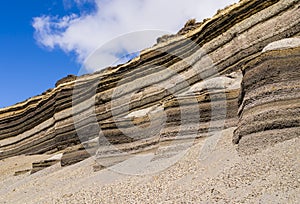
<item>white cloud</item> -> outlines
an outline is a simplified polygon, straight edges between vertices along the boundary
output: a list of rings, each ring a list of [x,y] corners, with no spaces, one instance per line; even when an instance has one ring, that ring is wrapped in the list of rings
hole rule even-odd
[[[38,41],[43,45],[50,48],[54,48],[56,45],[60,47],[66,51],[70,51],[73,49],[71,48],[67,48],[65,43],[69,43],[65,41],[63,41],[65,34],[66,31],[76,22],[80,21],[80,17],[79,17],[75,14],[73,14],[69,16],[65,16],[61,18],[55,17],[46,16],[36,17],[33,20],[33,26],[35,29],[35,34]]]
[[[88,14],[76,15],[74,14],[61,18],[50,16],[42,16],[33,18],[33,26],[35,30],[35,38],[40,44],[51,49],[57,47],[67,52],[76,52],[79,62],[83,62],[84,60],[93,50],[119,36],[132,32],[146,30],[160,30],[166,32],[158,32],[154,35],[147,36],[147,40],[143,43],[137,40],[133,40],[120,48],[130,51],[136,51],[150,46],[155,43],[156,38],[164,33],[176,33],[184,24],[188,19],[195,18],[199,21],[205,18],[213,16],[217,10],[238,1],[238,0],[153,0],[73,0],[78,7],[84,3],[93,1],[97,7],[96,12]],[[64,4],[68,5],[70,0],[65,0]],[[105,63],[101,66],[108,66]]]

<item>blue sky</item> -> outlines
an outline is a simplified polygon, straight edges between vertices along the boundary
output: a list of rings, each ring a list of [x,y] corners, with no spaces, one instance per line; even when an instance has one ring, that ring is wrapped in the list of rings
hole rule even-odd
[[[0,2],[0,66],[1,70],[0,81],[0,108],[15,104],[33,96],[40,94],[48,89],[53,88],[56,81],[69,74],[77,75],[84,60],[98,47],[112,40],[121,35],[136,31],[149,30],[156,30],[174,33],[181,28],[188,19],[193,18],[200,20],[211,16],[219,9],[238,0],[164,0],[26,0],[8,0]],[[153,44],[157,36],[153,36],[141,39],[143,43],[132,41],[124,46],[129,53],[138,51]],[[119,57],[117,52],[113,57]]]
[[[60,49],[50,50],[46,48],[42,48],[36,41],[33,36],[34,32],[32,25],[32,17],[45,14],[58,15],[65,15],[66,11],[60,1],[36,0],[31,0],[27,1],[21,0],[10,0],[8,1],[1,1],[0,10],[0,66],[1,70],[0,81],[0,107],[4,107],[24,100],[30,97],[41,93],[49,88],[54,87],[55,82],[68,74],[77,74],[80,65],[76,61],[75,55],[71,53],[67,54]],[[78,12],[77,8],[72,10],[66,12]]]

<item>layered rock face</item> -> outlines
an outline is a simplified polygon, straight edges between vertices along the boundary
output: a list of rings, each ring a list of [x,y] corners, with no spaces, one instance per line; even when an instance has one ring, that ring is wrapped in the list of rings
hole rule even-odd
[[[151,48],[143,51],[139,57],[123,65],[106,69],[100,72],[75,78],[71,76],[58,81],[55,88],[21,103],[0,110],[0,159],[22,154],[34,154],[58,152],[65,152],[61,162],[66,165],[71,164],[85,158],[99,148],[98,155],[99,159],[117,155],[121,152],[137,152],[146,151],[161,142],[172,140],[188,139],[192,132],[195,138],[210,136],[221,128],[235,126],[237,122],[238,96],[242,74],[238,70],[245,64],[261,55],[262,49],[270,43],[284,38],[299,35],[300,31],[300,14],[299,10],[300,2],[296,0],[244,0],[219,12],[212,18],[202,23],[191,22],[176,36],[165,40]],[[243,138],[245,134],[240,127],[237,132],[238,138]],[[182,115],[187,116],[187,126],[182,123]],[[106,149],[108,144],[113,144],[117,150]],[[99,138],[99,143],[95,146],[93,142]],[[178,126],[182,134],[178,137]],[[195,112],[199,112],[199,117],[195,117]],[[145,131],[151,126],[150,131]],[[87,146],[87,151],[82,149]],[[83,146],[79,143],[88,144]]]
[[[47,92],[40,96],[35,97],[17,105],[0,110],[1,117],[0,118],[0,158],[4,158],[27,153],[34,154],[59,151],[69,146],[79,143],[74,126],[72,122],[72,118],[66,119],[65,115],[70,115],[67,108],[72,106],[72,86],[64,85]]]
[[[239,150],[244,153],[248,154],[264,148],[275,143],[290,139],[295,137],[300,136],[300,72],[300,38],[288,39],[270,44],[264,51],[264,52],[248,63],[243,69],[244,76],[243,78],[239,111],[240,118],[237,130],[235,132],[234,142],[239,144]]]
[[[131,113],[125,117],[114,120],[101,123],[102,136],[108,140],[110,145],[114,147],[109,149],[104,141],[102,145],[100,138],[100,146],[97,155],[98,162],[104,166],[110,166],[124,160],[137,153],[153,151],[156,155],[154,159],[167,156],[172,156],[184,148],[184,144],[205,137],[212,136],[216,132],[226,128],[235,126],[237,123],[237,106],[239,89],[235,89],[226,91],[218,90],[190,95],[188,92],[176,98],[167,99],[161,106],[152,107]]]

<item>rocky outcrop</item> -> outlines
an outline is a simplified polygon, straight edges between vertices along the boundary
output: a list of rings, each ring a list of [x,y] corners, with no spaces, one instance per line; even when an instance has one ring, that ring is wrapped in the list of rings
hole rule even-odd
[[[74,81],[75,81],[77,77],[74,75],[68,75],[68,76],[63,78],[56,82],[55,87],[58,87],[59,85]]]
[[[201,124],[193,126],[192,131],[197,133],[196,138],[209,136],[220,127],[206,124],[210,121],[223,121],[225,127],[235,126],[237,121],[237,98],[239,90],[239,69],[246,63],[257,58],[265,46],[272,42],[289,37],[300,35],[300,14],[299,10],[300,2],[296,0],[245,0],[218,12],[214,17],[199,24],[191,21],[185,27],[175,38],[167,39],[151,48],[141,52],[140,56],[126,64],[111,68],[89,75],[80,76],[74,82],[74,76],[68,77],[58,82],[55,88],[41,95],[7,108],[0,109],[0,159],[22,154],[30,154],[51,153],[63,150],[65,153],[62,159],[64,164],[71,164],[87,157],[86,153],[79,144],[91,142],[98,138],[101,130],[98,157],[105,155],[115,155],[109,150],[105,151],[105,142],[113,144],[120,150],[137,152],[146,150],[157,143],[174,137],[178,131],[176,127],[180,124],[179,112],[184,111],[188,115],[198,109],[201,116],[196,122],[194,118],[187,118],[191,124]],[[140,129],[131,131],[132,123],[138,126],[145,127],[149,126],[150,116],[154,126],[160,127],[160,114],[167,115],[165,125],[160,132],[147,132],[143,134],[139,134]],[[189,130],[181,124],[182,138],[190,136]],[[213,117],[210,112],[212,107],[221,114]],[[124,132],[135,135],[140,137],[129,137]],[[227,102],[217,109],[218,103],[222,102]],[[66,151],[73,147],[76,151]],[[90,153],[95,153],[94,148]]]
[[[168,35],[164,35],[156,39],[158,44],[161,43],[166,42],[171,39],[173,39],[181,35],[184,35],[200,27],[204,22],[208,20],[208,19],[203,20],[203,22],[196,22],[196,19],[192,19],[188,20],[182,29],[181,28],[175,36],[174,34]]]
[[[242,85],[239,112],[240,117],[238,127],[235,133],[234,142],[239,144],[239,149],[242,153],[249,154],[273,144],[296,137],[300,136],[300,56],[300,38],[288,39],[272,43],[265,48],[263,52],[244,66],[243,71],[244,75]]]
[[[14,176],[17,176],[29,173],[30,172],[32,171],[30,169],[26,169],[24,170],[16,171],[14,174]]]
[[[56,164],[59,163],[60,163],[62,157],[62,153],[55,155],[50,158],[48,158],[48,159],[37,162],[32,163],[31,175],[32,174],[33,174],[46,168]]]
[[[95,155],[95,154],[99,147],[97,138],[94,140],[89,141],[78,145],[67,148],[64,152],[61,159],[61,166],[68,166],[74,164],[83,160],[90,157],[91,155]]]

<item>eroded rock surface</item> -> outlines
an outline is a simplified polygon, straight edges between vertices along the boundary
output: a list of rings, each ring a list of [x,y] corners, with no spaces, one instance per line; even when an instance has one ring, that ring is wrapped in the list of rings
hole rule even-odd
[[[126,152],[138,152],[147,151],[151,146],[169,139],[188,139],[191,129],[182,126],[182,138],[175,137],[180,121],[180,114],[183,109],[187,115],[192,115],[193,111],[199,110],[200,116],[196,121],[192,118],[188,118],[193,126],[192,131],[197,132],[196,138],[211,136],[216,131],[223,127],[233,127],[237,125],[238,96],[240,89],[241,74],[239,70],[246,64],[248,68],[254,61],[262,61],[259,69],[245,68],[244,74],[240,111],[241,117],[235,141],[256,145],[256,135],[247,140],[249,134],[264,134],[263,130],[280,129],[284,135],[296,135],[298,129],[286,128],[300,122],[288,114],[297,114],[298,107],[293,102],[287,102],[289,97],[296,102],[299,70],[292,59],[281,53],[293,53],[298,51],[270,51],[265,48],[265,54],[260,54],[264,47],[273,42],[300,35],[300,2],[296,0],[245,0],[218,12],[213,18],[198,23],[190,20],[177,36],[165,39],[151,48],[142,51],[139,57],[126,64],[108,68],[102,71],[78,77],[70,76],[58,81],[57,86],[41,95],[9,107],[0,109],[0,159],[23,154],[38,154],[64,152],[62,159],[66,164],[72,164],[88,157],[81,144],[100,139],[98,155],[99,159],[105,155],[116,156],[115,152],[107,151],[100,138],[105,138],[109,143]],[[257,104],[268,103],[274,107],[282,107],[275,113],[255,118],[248,113],[255,110]],[[151,118],[155,125],[160,128],[160,119],[164,112],[166,116],[165,125],[159,132],[139,132],[131,128],[130,123],[143,127],[148,127]],[[211,113],[212,107],[218,107],[222,101],[226,104],[219,107],[220,117],[212,117]],[[210,125],[208,121],[220,121],[221,126]],[[284,64],[276,71],[267,66],[275,66]],[[256,128],[251,127],[250,121],[255,121]],[[262,122],[266,118],[272,117],[272,121]],[[131,133],[140,137],[130,137]],[[278,59],[277,54],[284,57]],[[255,91],[248,87],[255,87]],[[282,106],[280,100],[285,101]],[[196,103],[190,103],[193,99]],[[92,154],[96,153],[93,148]]]
[[[244,75],[242,85],[242,94],[240,102],[239,113],[240,117],[238,127],[235,133],[234,142],[239,144],[239,150],[244,153],[253,153],[257,150],[260,150],[276,143],[300,136],[300,72],[300,46],[297,42],[297,38],[293,40],[289,39],[274,43],[270,46],[261,54],[247,64],[243,69]],[[283,42],[288,42],[288,45]],[[295,42],[294,44],[290,42]]]

